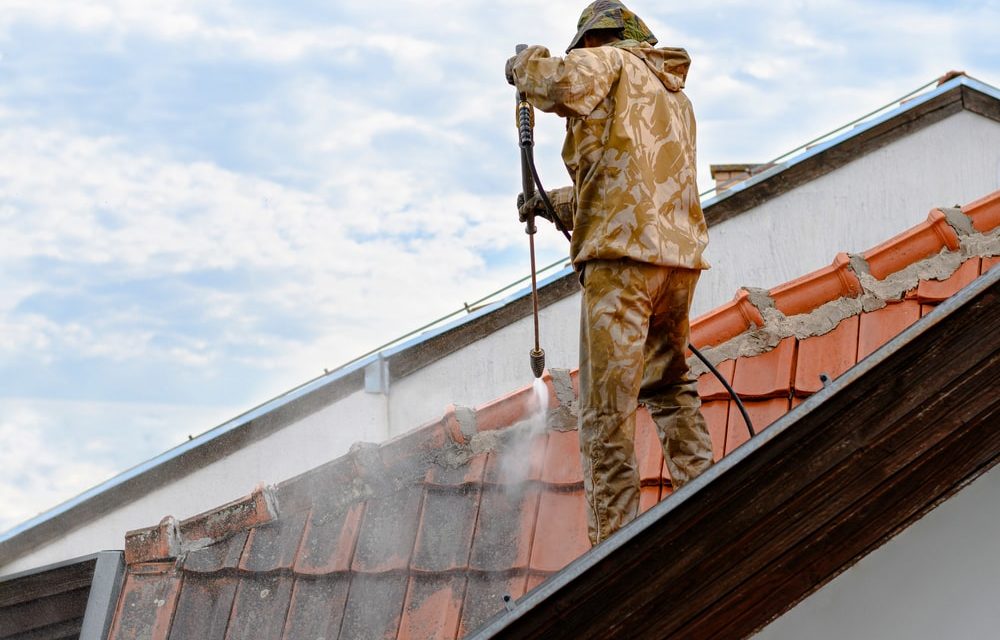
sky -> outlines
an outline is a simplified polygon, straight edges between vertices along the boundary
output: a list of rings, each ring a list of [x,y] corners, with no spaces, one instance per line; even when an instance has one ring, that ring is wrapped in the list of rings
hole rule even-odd
[[[569,43],[585,1],[378,0],[365,3],[242,0],[0,0],[0,532],[277,395],[528,274],[527,245],[513,202],[520,185],[512,90],[503,80],[504,63],[518,42],[543,44],[559,55]],[[765,161],[899,97],[953,68],[1000,85],[1000,2],[722,0],[691,3],[631,0],[663,45],[686,47],[694,60],[686,87],[699,121],[699,184],[709,188],[709,163]],[[559,157],[564,125],[556,116],[538,114],[536,158],[543,181],[550,188],[568,183]],[[549,227],[537,237],[540,265],[565,257],[565,241]]]

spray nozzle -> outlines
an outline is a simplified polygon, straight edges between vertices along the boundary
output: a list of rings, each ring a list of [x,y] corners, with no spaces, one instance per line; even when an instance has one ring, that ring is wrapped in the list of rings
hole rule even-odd
[[[540,348],[530,350],[529,354],[531,369],[535,378],[541,378],[545,368],[545,354],[544,350]]]

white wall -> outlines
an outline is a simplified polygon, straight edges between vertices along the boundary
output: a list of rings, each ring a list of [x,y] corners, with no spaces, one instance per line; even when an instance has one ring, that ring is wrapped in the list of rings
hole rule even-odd
[[[985,475],[800,603],[754,636],[754,640],[834,640],[855,639],[900,640],[981,639],[1000,637],[1000,467]]]
[[[838,251],[863,251],[916,224],[935,206],[965,203],[1000,188],[1000,124],[966,111],[923,129],[710,229],[710,255],[714,268],[703,275],[694,304],[695,317],[731,299],[740,285],[771,287],[830,264]],[[390,381],[389,396],[359,392],[180,481],[167,485],[150,495],[0,569],[0,575],[104,549],[121,548],[125,530],[153,525],[168,514],[184,518],[249,493],[258,482],[278,482],[342,455],[354,441],[378,442],[439,418],[449,403],[475,407],[531,383],[528,353],[533,345],[532,321],[529,316],[402,379]],[[579,293],[542,309],[541,340],[549,367],[574,368],[578,360]]]

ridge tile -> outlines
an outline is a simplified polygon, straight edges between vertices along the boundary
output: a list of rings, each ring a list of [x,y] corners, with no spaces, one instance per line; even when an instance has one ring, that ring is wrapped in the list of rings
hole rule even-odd
[[[974,201],[962,207],[963,213],[971,218],[975,229],[981,233],[988,233],[1000,225],[1000,190],[998,190],[984,197]]]
[[[855,297],[862,294],[863,290],[859,280],[850,267],[850,257],[845,253],[839,253],[831,265],[776,287],[769,292],[778,310],[788,316],[809,312],[826,303],[844,297]]]
[[[864,253],[863,256],[868,263],[871,275],[880,280],[922,259],[935,255],[943,249],[957,250],[960,246],[957,234],[947,222],[945,214],[936,209],[930,212],[926,221],[917,225]]]

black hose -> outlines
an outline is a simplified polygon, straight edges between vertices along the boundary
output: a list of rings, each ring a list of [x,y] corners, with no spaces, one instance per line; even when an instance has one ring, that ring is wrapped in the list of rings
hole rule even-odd
[[[548,196],[542,185],[534,161],[530,137],[527,145],[522,138],[522,156],[530,170],[531,174],[539,195],[548,211],[552,217],[552,221],[568,240],[572,240],[569,232],[565,229]],[[756,435],[755,431],[748,413],[740,398],[721,373],[706,359],[702,353],[690,343],[689,348],[692,352],[715,376],[719,380],[735,402],[744,420],[751,437]]]

